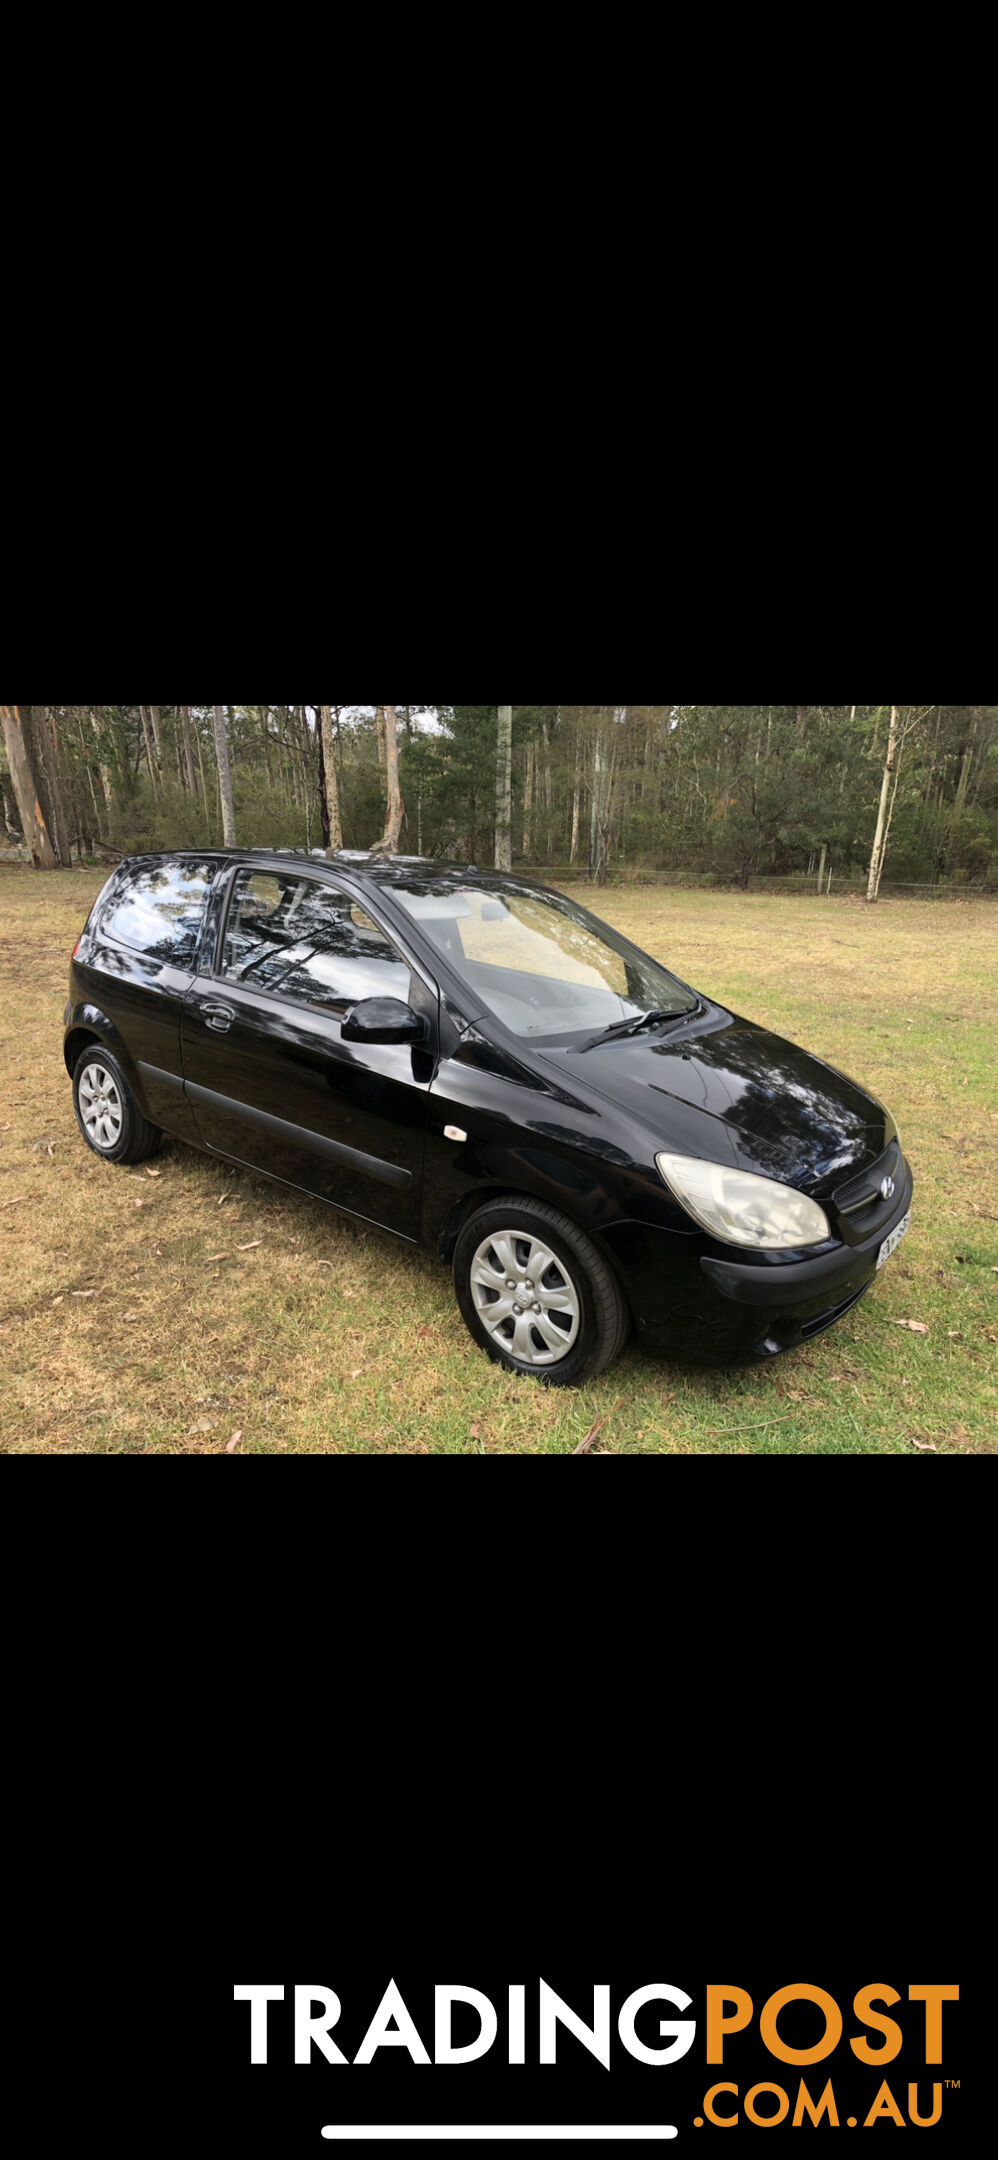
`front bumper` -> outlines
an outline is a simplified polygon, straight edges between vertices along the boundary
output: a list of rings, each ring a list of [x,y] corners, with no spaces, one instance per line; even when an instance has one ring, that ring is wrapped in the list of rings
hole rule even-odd
[[[732,1364],[764,1359],[800,1345],[833,1324],[860,1299],[875,1279],[880,1247],[912,1206],[913,1178],[907,1161],[896,1207],[871,1238],[855,1246],[839,1242],[810,1258],[786,1259],[768,1252],[731,1258],[732,1250],[704,1237],[677,1236],[636,1222],[614,1226],[604,1238],[630,1299],[639,1341],[649,1350],[711,1364]]]

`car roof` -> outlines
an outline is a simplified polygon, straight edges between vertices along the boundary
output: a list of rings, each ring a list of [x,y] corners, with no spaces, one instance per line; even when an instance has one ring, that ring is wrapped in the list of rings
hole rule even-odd
[[[405,855],[384,856],[377,852],[346,850],[272,849],[256,847],[225,848],[208,846],[149,851],[124,859],[130,862],[156,862],[186,858],[241,862],[252,861],[264,865],[301,867],[306,864],[331,871],[340,868],[352,876],[388,889],[413,885],[453,886],[455,890],[472,885],[495,890],[550,890],[538,880],[515,871],[505,872],[460,862]]]

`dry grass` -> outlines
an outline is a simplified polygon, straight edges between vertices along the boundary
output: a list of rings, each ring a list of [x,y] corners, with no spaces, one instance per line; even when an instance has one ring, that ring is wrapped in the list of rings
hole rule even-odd
[[[171,1143],[145,1173],[112,1169],[88,1153],[78,1135],[60,1046],[68,957],[101,876],[0,868],[0,1444],[6,1452],[222,1454],[237,1430],[239,1453],[566,1454],[609,1412],[592,1454],[993,1452],[998,1421],[998,1099],[995,1084],[997,911],[985,902],[861,904],[649,889],[579,895],[692,982],[865,1080],[893,1108],[917,1178],[913,1230],[856,1314],[801,1352],[760,1370],[727,1374],[645,1360],[633,1350],[603,1379],[580,1392],[547,1390],[493,1368],[464,1333],[447,1275],[432,1259],[279,1188]],[[903,1318],[924,1322],[926,1337],[894,1325]]]

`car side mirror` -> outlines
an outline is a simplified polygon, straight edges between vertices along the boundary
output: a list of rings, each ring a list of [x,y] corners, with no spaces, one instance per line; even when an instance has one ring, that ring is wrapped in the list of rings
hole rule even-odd
[[[390,996],[369,998],[359,1002],[348,1010],[341,1023],[341,1035],[344,1040],[366,1043],[419,1043],[425,1039],[426,1025],[424,1019],[399,999]]]

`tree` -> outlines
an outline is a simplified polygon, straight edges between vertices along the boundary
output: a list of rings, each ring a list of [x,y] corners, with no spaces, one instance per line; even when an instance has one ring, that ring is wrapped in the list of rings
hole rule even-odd
[[[904,745],[918,723],[930,708],[906,709],[903,719],[899,716],[899,708],[892,705],[887,748],[880,794],[876,827],[869,868],[866,900],[869,905],[877,901],[886,853]]]
[[[500,870],[510,871],[512,866],[512,707],[499,705],[498,713],[495,867]]]
[[[609,865],[619,750],[619,729],[627,720],[627,707],[614,708],[614,726],[612,732],[604,725],[605,707],[597,708],[598,718],[594,741],[591,796],[590,873],[601,888],[606,885]]]
[[[60,841],[33,722],[32,707],[2,706],[0,710],[11,777],[25,841],[36,869],[52,869],[71,866],[71,858],[61,856]]]
[[[343,842],[340,806],[336,768],[331,705],[322,705],[321,710],[321,740],[323,755],[326,806],[328,815],[329,833],[327,847],[330,854],[342,848]]]
[[[224,847],[236,847],[236,838],[234,804],[225,715],[223,708],[215,705],[212,709],[215,747],[218,771]]]
[[[874,831],[881,874],[908,881],[978,882],[998,889],[998,706],[898,707],[894,758],[880,815],[891,708],[855,706],[538,706],[513,706],[509,771],[511,855],[602,877],[639,871],[749,884],[755,877],[790,876],[868,891]],[[213,774],[213,708],[84,705],[12,708],[0,743],[0,775],[6,775],[8,830],[25,816],[24,851],[52,867],[96,841],[117,854],[206,844],[221,837]],[[336,795],[344,845],[393,844],[428,856],[503,862],[507,707],[395,707],[397,766],[389,781],[386,708],[331,706]],[[254,845],[287,848],[333,842],[321,707],[281,705],[223,707],[231,786],[239,794],[238,833]]]
[[[154,752],[152,735],[146,707],[140,704],[139,709],[148,771],[154,798],[158,791],[159,782],[158,763]]]
[[[403,813],[403,804],[400,789],[396,707],[386,705],[383,710],[386,767],[387,813],[383,844],[388,853],[393,854],[397,852]]]

